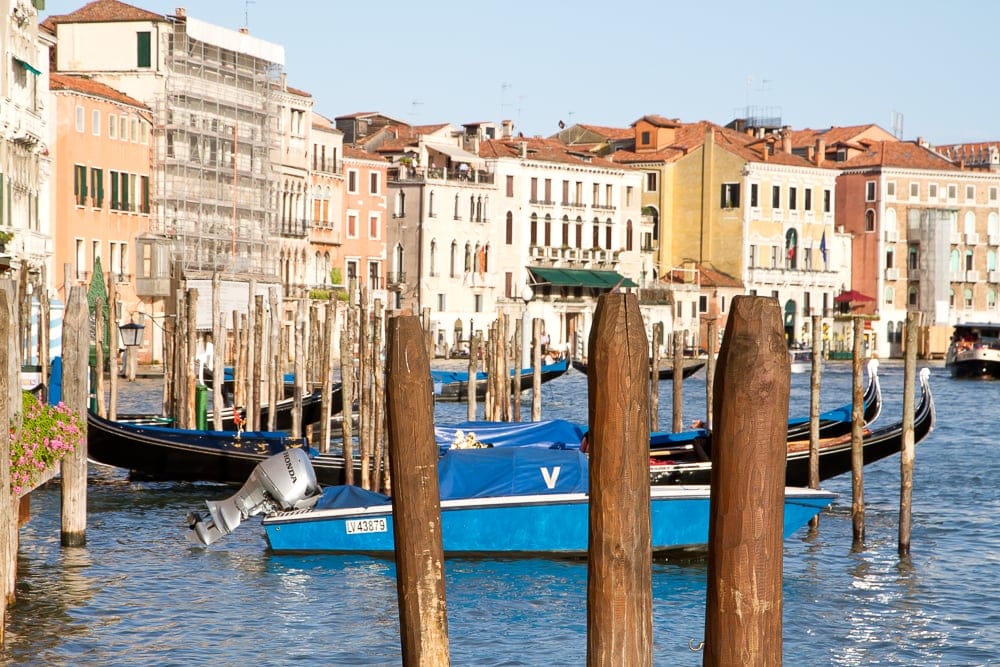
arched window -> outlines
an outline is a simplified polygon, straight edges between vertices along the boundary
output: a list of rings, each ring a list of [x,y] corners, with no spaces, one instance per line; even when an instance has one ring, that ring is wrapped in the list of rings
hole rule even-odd
[[[991,310],[995,310],[997,306],[997,294],[995,288],[989,288],[986,293],[987,309]]]
[[[967,272],[973,270],[974,266],[974,255],[972,249],[967,249],[965,252],[965,264],[964,268]]]
[[[583,223],[582,219],[579,215],[576,219],[576,223],[575,244],[578,249],[582,249],[583,229]]]
[[[630,252],[633,248],[633,222],[629,219],[626,223],[626,245],[625,249]]]
[[[971,309],[973,306],[973,289],[968,287],[963,290],[963,297],[964,305],[966,309]]]
[[[898,228],[896,215],[896,211],[892,208],[888,208],[885,212],[885,218],[884,216],[883,226],[885,233],[887,239],[898,239]]]
[[[450,256],[450,277],[457,277],[457,260],[458,246],[457,241],[453,240],[451,245]]]
[[[483,199],[481,195],[476,201],[476,222],[484,222],[483,213]]]
[[[467,242],[465,248],[465,259],[464,264],[466,273],[473,271],[473,250],[471,244]]]
[[[895,323],[892,321],[887,321],[887,340],[890,344],[895,342]]]
[[[544,221],[544,242],[545,246],[549,247],[552,245],[551,240],[551,235],[552,219],[550,214],[546,214]]]
[[[429,255],[429,276],[437,276],[437,269],[436,265],[437,259],[437,244],[436,240],[432,240],[430,244]]]
[[[505,231],[505,241],[507,245],[511,245],[513,242],[513,215],[511,211],[506,212]]]
[[[562,237],[562,242],[563,246],[570,246],[570,236],[569,219],[567,215],[564,215],[562,219],[562,231],[561,229]]]
[[[950,269],[952,272],[956,272],[960,271],[960,253],[958,249],[952,249],[950,255]]]
[[[405,194],[403,190],[399,190],[397,194],[396,211],[396,217],[403,217],[405,214]]]
[[[955,306],[955,298],[956,300],[954,288],[949,288],[949,303],[950,307],[954,308]]]
[[[996,244],[1000,239],[1000,216],[995,212],[991,212],[988,217],[987,230],[990,244]]]
[[[532,247],[538,245],[538,218],[536,213],[532,213],[530,217],[529,238],[529,242]]]
[[[460,204],[460,197],[456,193],[454,201],[454,214],[453,216],[455,220],[461,220],[460,212],[459,208]]]
[[[433,190],[431,190],[428,195],[428,217],[432,218],[436,217],[435,208],[435,195]]]
[[[997,251],[991,248],[987,250],[987,271],[997,271]]]
[[[918,307],[918,289],[914,286],[910,286],[907,291],[907,299],[909,307]]]
[[[600,248],[600,223],[599,219],[595,217],[592,224],[592,248]]]
[[[976,234],[976,220],[975,213],[971,211],[967,211],[965,214],[964,223],[964,233],[968,236]]]
[[[612,237],[613,235],[613,223],[611,218],[607,218],[605,225],[605,247],[609,250],[613,249]]]
[[[401,276],[404,270],[404,253],[402,243],[397,243],[394,250],[394,268],[398,276]],[[397,277],[397,282],[402,282],[401,277]]]
[[[470,195],[469,221],[471,222],[477,220],[476,215],[476,199],[474,195]]]
[[[865,232],[875,232],[875,211],[870,209],[866,211],[865,218]]]
[[[890,286],[886,286],[884,289],[884,302],[888,305],[892,305],[894,300],[894,288]],[[891,328],[891,321],[890,326]]]

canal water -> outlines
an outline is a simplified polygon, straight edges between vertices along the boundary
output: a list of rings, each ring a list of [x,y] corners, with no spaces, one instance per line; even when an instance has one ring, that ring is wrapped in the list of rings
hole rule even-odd
[[[185,513],[204,508],[204,499],[228,496],[233,490],[212,485],[131,483],[121,471],[91,465],[87,543],[82,549],[59,547],[59,488],[54,482],[33,493],[31,522],[21,530],[17,603],[9,609],[6,644],[0,658],[11,665],[397,665],[401,663],[394,563],[365,557],[314,555],[278,556],[268,553],[259,520],[252,519],[219,544],[203,550],[186,541]],[[803,529],[784,542],[783,657],[788,665],[1000,665],[1000,533],[995,525],[1000,511],[1000,449],[997,442],[1000,382],[954,381],[936,364],[931,377],[937,409],[937,428],[916,450],[911,559],[897,557],[899,455],[865,468],[867,538],[862,550],[852,550],[850,473],[824,483],[841,496],[821,517],[818,535]],[[448,560],[446,567],[450,651],[453,665],[584,665],[586,656],[586,565],[582,561],[534,560]],[[703,638],[707,567],[704,559],[653,564],[655,665],[701,665],[702,654],[691,649]],[[543,386],[544,416],[586,421],[586,376],[574,371]],[[879,422],[898,421],[902,413],[902,365],[886,362],[879,366],[886,406]],[[850,364],[835,362],[824,368],[822,404],[827,409],[850,401]],[[705,416],[704,370],[684,382],[684,422]],[[156,405],[159,387],[147,379],[123,388],[122,411]],[[809,403],[809,375],[792,375],[791,415],[806,415]],[[660,427],[671,424],[672,383],[661,382]],[[465,404],[444,404],[436,409],[441,423],[465,419]]]

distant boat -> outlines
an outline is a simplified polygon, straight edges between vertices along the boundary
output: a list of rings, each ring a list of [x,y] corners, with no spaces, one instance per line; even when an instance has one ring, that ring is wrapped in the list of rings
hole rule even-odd
[[[685,379],[693,375],[706,365],[706,360],[702,359],[685,359],[682,364],[682,379]],[[669,380],[674,378],[674,369],[671,362],[667,361],[666,365],[661,365],[659,369],[658,376],[658,380]],[[573,368],[585,374],[588,372],[588,365],[586,361],[574,359],[572,362]]]
[[[790,372],[795,373],[805,373],[811,371],[813,359],[813,354],[812,349],[799,347],[789,349]]]
[[[946,354],[945,364],[953,378],[1000,379],[1000,324],[992,323],[966,323],[955,325],[952,338]]]
[[[538,447],[503,448],[450,450],[439,461],[438,470],[441,499],[441,538],[446,556],[586,556],[589,530],[588,459],[578,450],[563,450]],[[272,552],[327,552],[394,556],[393,508],[389,497],[350,486],[329,487],[320,492],[311,508],[302,507],[308,500],[299,493],[271,489],[282,496],[275,502],[265,501],[254,507],[237,504],[242,498],[258,498],[260,474],[245,485],[234,501],[210,501],[210,515],[188,519],[198,538],[212,540],[239,524],[239,511],[248,516],[263,508],[263,526]],[[706,547],[709,534],[710,486],[691,487],[651,487],[651,548],[656,555]],[[786,489],[783,513],[783,534],[788,537],[833,501],[834,493],[805,489]],[[268,512],[268,507],[296,508]]]
[[[467,400],[469,377],[468,371],[451,371],[432,369],[431,373],[435,398],[440,401],[454,401],[461,402]],[[541,365],[541,383],[548,382],[565,374],[569,368],[569,360],[563,359],[553,363]],[[522,368],[519,374],[519,383],[515,388],[521,391],[530,390],[533,386],[533,368]],[[475,375],[477,401],[485,398],[488,382],[488,373],[481,371]],[[518,376],[517,370],[511,370],[511,377]]]

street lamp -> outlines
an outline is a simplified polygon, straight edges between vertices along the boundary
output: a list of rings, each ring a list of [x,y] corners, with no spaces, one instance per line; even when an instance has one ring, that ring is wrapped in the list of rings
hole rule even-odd
[[[524,303],[524,308],[522,312],[522,338],[521,342],[522,352],[521,368],[528,368],[532,366],[532,356],[531,341],[532,337],[531,324],[531,320],[529,316],[528,305],[534,296],[533,289],[526,283],[520,293],[520,297]]]
[[[123,345],[127,348],[137,347],[141,345],[143,335],[144,325],[133,322],[127,323],[118,327]]]

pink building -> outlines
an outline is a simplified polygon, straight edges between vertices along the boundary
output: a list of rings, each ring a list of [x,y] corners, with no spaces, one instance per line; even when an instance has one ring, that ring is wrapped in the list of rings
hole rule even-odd
[[[339,263],[345,284],[352,278],[357,278],[360,285],[368,286],[372,298],[381,298],[383,304],[387,304],[384,277],[384,266],[386,258],[386,242],[385,238],[386,219],[389,214],[387,206],[387,171],[389,163],[379,156],[345,145],[343,163],[345,188],[343,221],[344,225],[342,252]]]
[[[88,285],[92,277],[96,258],[100,258],[104,275],[111,274],[118,289],[121,308],[114,316],[119,323],[127,323],[135,313],[150,311],[141,305],[135,291],[136,259],[133,255],[137,236],[148,232],[150,225],[150,149],[151,117],[147,106],[117,90],[84,76],[51,73],[49,84],[55,108],[55,153],[51,208],[54,222],[53,283],[65,301],[69,284]],[[150,336],[146,336],[145,348],[149,347]]]

